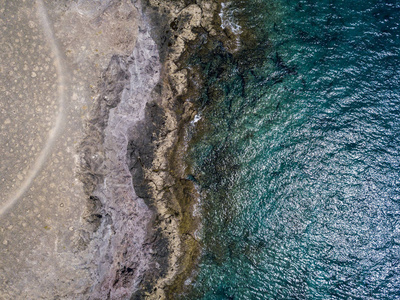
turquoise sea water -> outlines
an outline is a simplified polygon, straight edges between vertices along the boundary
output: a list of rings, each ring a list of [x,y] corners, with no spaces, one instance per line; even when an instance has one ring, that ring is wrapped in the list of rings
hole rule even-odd
[[[210,129],[204,134],[193,129],[193,141],[188,158],[193,161],[193,175],[202,194],[200,211],[203,217],[201,235],[203,250],[200,263],[186,299],[400,299],[400,20],[400,2],[372,0],[320,0],[244,0],[230,2],[231,13],[241,25],[256,34],[256,43],[245,43],[236,56],[229,55],[222,46],[192,59],[191,63],[200,65],[207,78],[200,102],[202,120],[197,123]]]

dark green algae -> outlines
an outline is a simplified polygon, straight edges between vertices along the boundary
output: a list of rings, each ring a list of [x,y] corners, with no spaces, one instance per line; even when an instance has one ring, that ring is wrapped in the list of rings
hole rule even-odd
[[[180,69],[187,69],[187,93],[175,97],[174,105],[178,128],[178,141],[168,153],[169,173],[174,179],[174,184],[165,188],[167,198],[170,204],[170,213],[179,219],[179,234],[181,238],[183,255],[180,257],[178,274],[165,291],[167,299],[174,299],[192,297],[191,286],[184,283],[189,279],[195,282],[198,265],[202,250],[202,242],[195,238],[195,232],[202,220],[193,216],[193,207],[202,192],[216,186],[221,187],[212,202],[208,201],[202,205],[202,218],[215,210],[215,205],[224,205],[226,222],[231,221],[235,214],[234,209],[224,200],[230,187],[223,179],[228,169],[233,175],[240,167],[231,160],[230,141],[227,136],[224,140],[215,140],[210,145],[208,156],[212,162],[199,173],[194,165],[193,149],[197,143],[216,129],[212,119],[216,117],[229,123],[234,117],[235,100],[226,96],[233,89],[237,95],[245,94],[247,82],[257,77],[265,83],[272,85],[280,80],[280,77],[296,71],[287,68],[276,55],[276,65],[283,70],[274,78],[263,78],[254,70],[266,60],[265,49],[270,48],[267,35],[260,39],[260,33],[257,27],[246,28],[246,15],[238,15],[237,19],[242,28],[240,35],[236,35],[228,28],[222,29],[219,13],[222,1],[216,1],[219,7],[214,13],[213,26],[217,33],[211,36],[204,27],[197,27],[192,30],[198,37],[192,41],[186,41],[184,52],[176,63]],[[167,12],[161,12],[147,3],[144,11],[149,15],[153,26],[152,35],[159,47],[161,61],[165,62],[169,48],[177,37],[174,32],[178,26],[177,22],[168,22]],[[144,280],[141,290],[131,298],[140,299],[153,288],[157,275],[151,274]],[[149,186],[139,171],[134,183],[136,189],[143,191],[142,196],[147,199]],[[153,236],[158,240],[157,244],[159,249],[165,248],[166,238],[160,227]],[[154,107],[157,112],[156,117],[149,115],[150,119],[162,126],[162,108]],[[195,113],[201,111],[203,116],[194,129],[189,126]],[[224,253],[226,249],[220,248],[224,244],[215,245],[214,253]],[[151,130],[158,136],[162,135],[162,130],[156,126]],[[192,113],[187,113],[186,101],[192,102]],[[245,1],[235,1],[235,7],[245,6]],[[188,6],[196,1],[184,1]],[[241,85],[233,84],[239,78]],[[162,274],[157,274],[162,277],[166,271],[165,267]],[[218,110],[218,117],[212,114]],[[145,202],[152,206],[151,200]],[[242,110],[235,109],[238,114]],[[161,256],[166,257],[167,252]],[[240,39],[240,47],[237,40]],[[155,227],[158,223],[156,218]]]
[[[265,60],[265,48],[269,47],[267,39],[260,43],[255,34],[255,30],[243,28],[240,36],[236,36],[229,28],[222,29],[219,14],[222,1],[218,1],[219,8],[214,15],[214,24],[217,34],[212,36],[201,26],[193,30],[197,35],[196,39],[185,44],[186,48],[180,58],[178,66],[187,70],[188,87],[187,93],[178,97],[176,103],[176,113],[179,124],[179,140],[170,153],[169,158],[171,165],[171,170],[177,170],[183,168],[187,178],[175,178],[177,183],[173,188],[171,197],[175,197],[180,206],[181,218],[179,228],[184,244],[185,253],[180,263],[181,271],[173,283],[168,288],[166,292],[168,299],[184,299],[192,297],[191,284],[184,284],[189,278],[190,282],[195,281],[198,265],[202,250],[202,243],[193,236],[202,221],[198,218],[193,218],[193,206],[202,192],[213,185],[224,186],[223,177],[214,176],[208,178],[207,174],[219,174],[218,168],[222,165],[221,160],[225,161],[224,169],[230,169],[233,173],[240,167],[233,164],[229,164],[230,160],[224,159],[229,156],[227,144],[229,140],[219,141],[211,146],[212,148],[209,154],[212,158],[213,164],[209,165],[207,171],[201,174],[195,171],[193,164],[196,159],[192,155],[192,149],[203,137],[211,134],[215,129],[211,119],[204,118],[198,122],[195,128],[188,126],[193,117],[180,118],[184,115],[184,102],[189,101],[193,104],[194,112],[202,112],[205,116],[216,109],[222,114],[232,114],[232,99],[226,98],[226,91],[221,88],[221,82],[230,82],[232,77],[232,65],[238,70],[236,76],[240,77],[243,84],[238,89],[237,93],[244,93],[248,76],[258,76],[251,71]],[[215,202],[223,203],[226,196],[223,191],[230,189],[226,186],[218,196]],[[208,214],[214,208],[206,205],[202,209],[203,216]],[[226,207],[227,216],[235,214],[232,208]],[[227,88],[235,89],[238,87],[229,84]],[[238,47],[237,38],[241,40],[240,47]],[[221,254],[226,250],[220,249]],[[217,248],[222,245],[215,245]]]
[[[268,38],[268,33],[255,26],[245,26],[251,24],[247,19],[249,13],[241,14],[241,8],[246,7],[246,1],[232,1],[238,10],[237,20],[241,28],[240,36],[235,36],[229,28],[222,29],[220,17],[217,13],[214,21],[219,33],[215,36],[211,36],[202,28],[196,28],[198,35],[197,39],[186,44],[186,50],[183,54],[180,61],[180,67],[188,70],[188,93],[179,99],[183,105],[184,101],[192,102],[197,112],[201,112],[202,119],[198,122],[194,128],[187,128],[187,121],[181,124],[180,139],[189,141],[186,153],[187,176],[190,180],[189,185],[196,184],[201,200],[201,222],[207,222],[208,219],[222,218],[222,225],[233,222],[237,214],[235,204],[226,200],[234,187],[227,178],[235,178],[240,171],[242,167],[235,159],[235,140],[230,137],[228,129],[225,136],[216,135],[220,126],[227,128],[234,128],[234,123],[238,116],[257,103],[258,99],[265,95],[256,95],[253,102],[246,98],[249,90],[254,91],[254,85],[262,84],[263,88],[260,93],[268,92],[269,88],[296,74],[296,66],[286,64],[272,45]],[[173,290],[174,299],[196,299],[200,297],[190,284],[184,285],[185,280],[195,283],[198,272],[198,264],[201,257],[192,257],[193,260]],[[196,242],[192,245],[197,248],[195,253],[203,256],[212,255],[213,262],[222,264],[227,252],[236,251],[223,241],[205,245]],[[271,125],[280,108],[280,103],[271,103]],[[258,71],[261,65],[268,65],[270,69],[268,76]],[[268,2],[259,5],[268,5],[262,9],[272,11],[276,9]],[[203,236],[219,234],[216,232],[202,232]],[[215,212],[223,212],[222,216],[215,217]],[[190,226],[190,218],[187,225],[184,221],[182,226]],[[241,41],[238,47],[237,38]],[[250,132],[248,138],[253,139]],[[200,150],[199,144],[203,144]],[[254,245],[255,249],[260,246]]]
[[[188,148],[202,135],[210,131],[203,121],[197,126],[195,136],[188,130],[188,126],[195,112],[204,109],[205,104],[203,100],[205,90],[214,94],[207,97],[206,105],[210,105],[214,102],[221,101],[222,94],[218,94],[217,90],[212,91],[207,81],[207,75],[203,67],[214,63],[215,55],[221,59],[218,63],[221,67],[236,56],[241,55],[242,51],[236,51],[236,36],[228,29],[222,30],[219,14],[221,6],[221,1],[217,1],[219,5],[214,14],[213,25],[218,35],[211,36],[202,26],[192,29],[198,35],[195,40],[186,42],[184,51],[176,65],[181,69],[186,69],[188,82],[187,92],[183,95],[179,95],[174,103],[176,117],[178,122],[178,141],[169,152],[168,157],[170,174],[174,179],[175,185],[165,188],[166,197],[170,199],[170,213],[179,219],[179,232],[183,246],[182,250],[183,254],[180,258],[179,265],[180,270],[172,283],[165,290],[167,299],[175,299],[185,296],[190,290],[190,286],[184,284],[186,280],[195,274],[201,251],[201,242],[194,237],[194,233],[198,228],[200,219],[193,216],[193,206],[197,201],[199,194],[194,184],[203,183],[204,179],[192,174],[192,161],[187,155]],[[168,18],[158,11],[150,14],[153,24],[157,25],[153,31],[154,39],[158,41],[162,60],[166,57],[170,46],[177,37],[173,34],[177,24],[167,22]],[[192,113],[185,113],[185,101],[189,101],[193,104]],[[255,40],[250,33],[244,30],[243,35],[250,44]],[[193,58],[197,57],[203,61],[200,65],[193,64]],[[148,284],[147,290],[152,285]],[[183,178],[181,174],[186,174]],[[172,204],[177,202],[177,206]]]

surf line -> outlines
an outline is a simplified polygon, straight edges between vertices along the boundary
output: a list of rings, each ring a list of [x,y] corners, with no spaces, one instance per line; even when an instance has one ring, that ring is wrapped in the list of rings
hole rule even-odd
[[[56,41],[55,36],[50,24],[46,9],[42,0],[36,0],[37,10],[37,16],[49,45],[54,55],[54,63],[57,71],[58,83],[57,93],[58,95],[58,110],[53,128],[49,132],[48,137],[43,148],[39,154],[33,165],[28,172],[27,176],[17,191],[6,200],[3,203],[0,207],[0,216],[4,215],[29,189],[46,162],[51,152],[56,140],[60,133],[62,127],[65,122],[65,109],[66,73],[67,71],[62,59],[62,56]]]

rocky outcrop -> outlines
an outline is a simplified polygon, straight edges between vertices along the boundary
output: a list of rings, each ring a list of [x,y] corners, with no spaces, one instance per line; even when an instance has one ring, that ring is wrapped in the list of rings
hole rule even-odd
[[[190,96],[195,89],[191,88],[188,79],[189,71],[184,68],[180,61],[187,53],[189,44],[197,40],[201,40],[200,35],[216,35],[214,22],[218,17],[217,13],[219,6],[218,1],[168,1],[148,0],[145,12],[156,26],[152,29],[152,34],[158,43],[163,65],[163,72],[158,91],[159,105],[162,109],[164,118],[154,143],[154,158],[150,167],[144,170],[144,176],[149,183],[149,190],[152,198],[157,208],[157,219],[155,225],[168,240],[168,267],[163,275],[158,277],[153,284],[153,289],[146,293],[148,299],[172,299],[181,292],[185,281],[190,275],[199,257],[200,247],[193,234],[196,229],[199,220],[193,215],[193,205],[198,196],[192,181],[188,179],[187,168],[184,158],[187,145],[185,141],[185,128],[194,117],[196,113],[194,105],[184,99]]]
[[[132,56],[114,56],[100,81],[99,94],[87,125],[87,134],[81,145],[81,179],[84,183],[89,200],[87,219],[95,232],[88,247],[96,254],[93,263],[98,266],[93,275],[97,282],[89,294],[94,299],[125,299],[131,295],[133,299],[173,299],[176,294],[181,292],[185,281],[191,274],[200,253],[199,242],[193,237],[199,220],[193,215],[194,200],[198,197],[184,160],[187,144],[185,140],[185,126],[197,115],[193,103],[184,99],[195,96],[200,80],[193,70],[184,69],[181,60],[190,55],[190,47],[202,46],[207,39],[219,35],[221,30],[218,13],[220,6],[219,1],[206,0],[198,1],[166,1],[150,0],[145,3],[135,47]],[[152,24],[151,30],[145,24]]]
[[[92,111],[87,126],[87,134],[81,145],[81,178],[85,185],[90,205],[87,220],[97,227],[89,246],[94,256],[93,264],[97,266],[93,275],[97,281],[90,294],[91,299],[122,299],[129,298],[133,291],[137,290],[144,276],[154,265],[150,256],[153,251],[152,244],[147,241],[151,236],[149,226],[153,218],[153,213],[134,189],[131,172],[142,159],[137,149],[143,149],[143,127],[146,106],[151,100],[152,91],[159,80],[161,67],[156,44],[150,36],[145,24],[141,24],[132,55],[126,57],[115,55],[101,78],[100,94]]]
[[[168,298],[176,291],[195,263],[199,249],[191,234],[196,226],[191,210],[195,193],[191,181],[186,179],[184,165],[176,155],[184,152],[182,145],[182,128],[194,115],[194,110],[190,102],[182,103],[177,98],[187,92],[186,71],[178,68],[178,59],[185,50],[185,42],[195,40],[197,35],[192,29],[207,25],[217,7],[213,1],[204,1],[200,4],[187,5],[182,1],[149,1],[144,15],[150,16],[149,23],[154,25],[151,31],[146,27],[146,20],[142,19],[133,54],[129,56],[115,55],[100,80],[99,93],[89,118],[86,136],[80,146],[81,181],[85,183],[85,191],[89,198],[86,219],[93,227],[95,234],[90,234],[89,251],[95,253],[93,262],[97,267],[92,275],[97,281],[90,293],[92,299],[124,299],[133,293],[133,298]]]

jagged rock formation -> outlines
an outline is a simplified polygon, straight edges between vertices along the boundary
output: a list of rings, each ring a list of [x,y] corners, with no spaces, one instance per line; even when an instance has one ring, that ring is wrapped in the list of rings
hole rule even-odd
[[[152,219],[152,213],[148,207],[135,191],[129,167],[134,159],[140,163],[141,158],[139,153],[131,155],[143,146],[132,147],[132,141],[138,141],[144,133],[140,125],[144,122],[146,105],[151,99],[151,93],[159,79],[161,66],[156,45],[150,36],[146,27],[142,25],[139,29],[136,45],[132,54],[128,57],[114,56],[101,79],[100,93],[92,112],[87,127],[87,135],[83,140],[80,149],[82,153],[82,179],[85,183],[87,193],[93,203],[94,209],[89,217],[89,222],[95,222],[98,226],[89,246],[94,256],[94,264],[98,266],[93,275],[97,280],[90,298],[97,299],[121,299],[129,297],[143,279],[144,274],[154,267],[150,259],[152,244],[147,242],[149,224]],[[128,156],[128,145],[130,152]]]
[[[187,43],[199,37],[194,28],[203,28],[203,33],[217,35],[212,23],[216,16],[218,4],[213,1],[201,1],[197,4],[188,4],[183,1],[148,1],[144,11],[153,27],[150,32],[158,45],[162,67],[161,80],[155,88],[155,73],[151,72],[157,65],[158,52],[151,52],[144,42],[147,32],[139,32],[137,43],[133,55],[127,59],[115,57],[102,79],[103,83],[96,107],[90,119],[87,136],[82,144],[83,157],[83,180],[88,188],[87,193],[93,201],[93,211],[91,218],[98,226],[96,240],[90,247],[103,249],[98,262],[106,272],[98,271],[99,282],[96,288],[96,297],[121,295],[126,296],[129,290],[135,292],[133,298],[169,299],[180,290],[185,279],[189,276],[199,254],[199,246],[193,235],[197,222],[192,213],[193,199],[197,196],[192,181],[187,179],[185,165],[182,160],[186,146],[183,142],[184,125],[193,119],[196,112],[191,102],[182,102],[179,98],[188,92],[187,71],[179,68],[179,59],[186,49]],[[138,63],[138,57],[147,57],[147,67]]]

